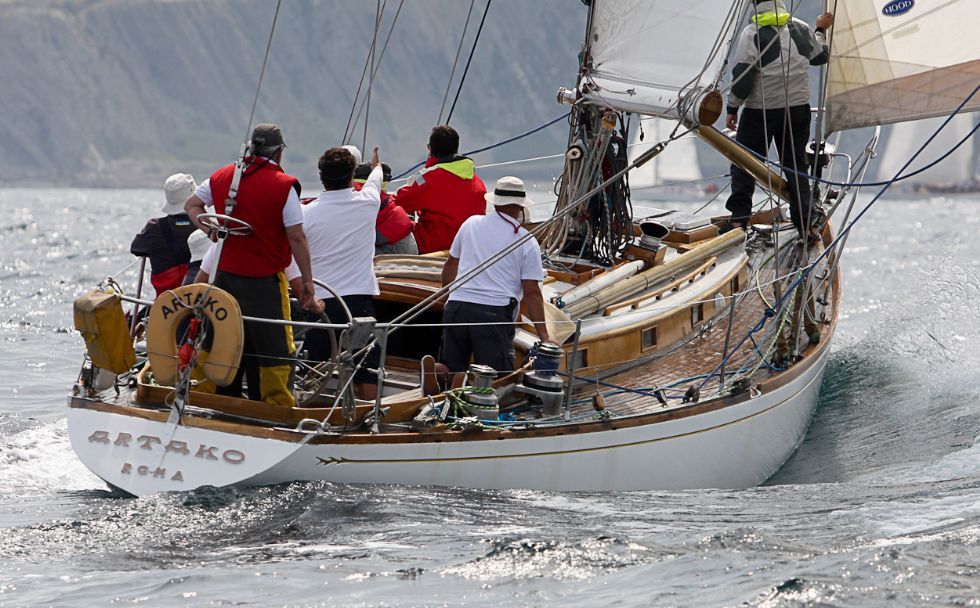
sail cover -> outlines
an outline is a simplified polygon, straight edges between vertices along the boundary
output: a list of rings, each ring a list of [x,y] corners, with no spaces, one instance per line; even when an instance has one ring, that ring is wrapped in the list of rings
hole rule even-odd
[[[980,0],[839,0],[832,40],[832,59],[829,66],[827,107],[829,116],[828,132],[950,114],[970,94],[980,81],[980,38],[977,34],[977,26],[980,22]],[[964,110],[980,109],[980,93],[965,106]]]
[[[693,103],[701,90],[717,82],[731,43],[732,31],[742,14],[743,1],[721,0],[594,0],[589,40],[592,62],[579,89],[587,100],[623,111],[679,118],[687,100]]]

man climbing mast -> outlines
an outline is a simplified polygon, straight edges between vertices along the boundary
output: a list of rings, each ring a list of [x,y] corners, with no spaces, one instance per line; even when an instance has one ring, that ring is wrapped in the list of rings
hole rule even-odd
[[[754,0],[755,8],[751,21],[740,34],[734,59],[733,83],[729,94],[726,127],[737,131],[736,142],[765,157],[771,143],[775,140],[781,164],[793,171],[786,171],[786,178],[790,186],[790,213],[793,224],[804,238],[812,237],[811,231],[821,220],[812,210],[806,146],[810,138],[810,99],[808,67],[827,63],[830,54],[824,33],[833,25],[834,15],[830,12],[817,17],[815,33],[805,22],[791,17],[782,0]],[[725,204],[731,215],[723,230],[747,227],[752,210],[752,197],[755,186],[753,177],[734,163],[731,167],[732,193]],[[741,122],[737,117],[742,106]]]
[[[213,284],[227,291],[238,300],[243,315],[266,318],[288,320],[290,313],[284,270],[290,263],[290,255],[296,261],[302,276],[302,293],[297,294],[304,307],[314,306],[314,290],[307,239],[303,227],[303,214],[299,199],[300,184],[296,178],[286,174],[280,166],[285,145],[280,128],[272,123],[255,126],[251,138],[251,153],[246,157],[233,210],[225,210],[236,169],[236,164],[224,166],[199,185],[194,194],[187,199],[185,207],[191,220],[203,230],[209,230],[197,219],[207,205],[213,205],[218,213],[232,212],[233,217],[249,224],[253,230],[249,235],[228,237],[225,241]],[[290,408],[296,404],[289,385],[295,348],[290,326],[245,322],[244,355],[255,360],[259,370],[259,394],[264,402]],[[241,380],[247,361],[231,385],[218,388],[218,393],[241,398]]]

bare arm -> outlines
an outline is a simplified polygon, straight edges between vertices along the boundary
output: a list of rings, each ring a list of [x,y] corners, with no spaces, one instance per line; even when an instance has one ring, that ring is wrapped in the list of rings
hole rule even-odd
[[[535,280],[522,280],[523,298],[529,315],[539,337],[543,341],[549,341],[549,336],[545,320],[544,303],[543,297],[540,288],[539,282]]]
[[[286,232],[290,245],[293,257],[300,270],[303,288],[298,294],[301,304],[308,309],[314,302],[314,289],[310,255],[306,236],[301,223],[286,228]]]
[[[205,212],[205,203],[195,195],[191,195],[185,202],[185,210],[188,215],[191,222],[205,233],[209,233],[209,228],[199,223],[197,219],[200,214]]]
[[[450,255],[443,266],[441,277],[443,287],[453,282],[456,278],[458,270],[459,259]]]

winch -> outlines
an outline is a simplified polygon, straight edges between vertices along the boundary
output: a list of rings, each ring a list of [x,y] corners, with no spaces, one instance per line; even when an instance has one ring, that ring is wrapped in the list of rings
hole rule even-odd
[[[536,345],[536,355],[533,361],[532,370],[524,374],[523,383],[514,386],[515,392],[522,392],[529,395],[532,403],[536,401],[540,402],[542,406],[542,411],[545,416],[554,416],[560,413],[564,395],[565,380],[558,372],[564,351],[559,345],[549,342],[543,342]]]

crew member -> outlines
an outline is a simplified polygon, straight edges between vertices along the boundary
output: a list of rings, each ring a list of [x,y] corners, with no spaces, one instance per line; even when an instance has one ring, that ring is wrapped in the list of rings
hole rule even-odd
[[[161,209],[165,217],[150,219],[132,241],[130,250],[133,255],[149,258],[151,270],[150,280],[157,294],[180,286],[187,272],[191,256],[187,243],[188,238],[196,229],[184,210],[184,201],[196,190],[193,176],[185,173],[177,173],[167,178],[164,184],[165,202]]]
[[[309,252],[303,225],[303,214],[299,201],[300,186],[297,179],[285,173],[280,165],[285,145],[280,127],[273,124],[256,125],[251,137],[250,149],[232,209],[226,206],[236,168],[234,164],[221,168],[200,185],[185,205],[191,220],[205,231],[209,228],[197,222],[206,205],[214,205],[216,213],[227,213],[249,224],[253,232],[244,236],[230,236],[225,239],[213,284],[227,291],[238,300],[243,315],[280,320],[290,319],[290,311],[285,277],[282,272],[290,262],[290,253],[296,261],[302,276],[300,300],[305,307],[313,307],[313,288]],[[291,327],[265,323],[245,322],[245,358],[252,358],[259,371],[261,400],[274,405],[292,407],[296,403],[289,386],[295,349]],[[232,385],[218,388],[218,393],[240,397],[244,363]]]
[[[793,223],[804,237],[812,238],[811,230],[822,222],[822,214],[812,210],[806,149],[810,136],[810,96],[807,66],[826,64],[830,56],[824,33],[833,25],[834,15],[829,12],[817,17],[815,33],[805,22],[791,17],[782,0],[755,0],[755,10],[750,24],[743,29],[739,38],[734,61],[733,82],[728,99],[726,127],[737,131],[736,141],[764,157],[775,139],[781,165],[792,170],[784,172],[791,189],[790,214]],[[755,184],[752,176],[734,163],[731,167],[732,192],[725,205],[732,215],[722,231],[747,226],[751,215]],[[737,114],[742,106],[740,122]]]
[[[489,366],[500,372],[508,373],[514,369],[515,355],[513,346],[520,301],[524,300],[528,314],[541,340],[549,340],[540,283],[544,278],[539,245],[535,239],[529,238],[516,248],[475,275],[450,293],[444,310],[443,323],[451,324],[444,328],[437,372],[465,373],[470,362]],[[494,213],[471,217],[464,222],[454,240],[442,272],[442,282],[445,286],[489,260],[529,232],[522,227],[525,211],[533,204],[526,195],[523,181],[515,177],[504,177],[497,180],[494,192],[485,194],[486,202],[493,204]]]
[[[450,247],[459,228],[468,217],[475,215],[483,215],[487,209],[484,200],[486,188],[475,172],[473,160],[458,154],[459,134],[449,125],[438,125],[431,130],[428,146],[429,155],[424,169],[397,192],[396,203],[408,213],[418,213],[419,217],[413,232],[420,254],[446,250]]]
[[[359,191],[353,188],[355,159],[348,149],[336,147],[325,151],[317,163],[324,190],[311,202],[302,207],[307,232],[314,276],[332,288],[343,300],[353,317],[375,317],[372,297],[380,293],[374,271],[374,228],[379,208],[383,173],[378,154],[378,146],[374,148],[370,172]],[[355,388],[362,399],[375,399],[377,387],[377,370],[380,365],[380,349],[376,347],[367,352],[362,366],[354,375]],[[330,336],[326,330],[310,330],[304,344],[312,361],[326,360],[330,354]],[[318,302],[332,323],[349,323],[341,304],[330,291],[316,285]]]
[[[403,254],[414,255],[419,252],[412,231],[415,224],[405,211],[395,203],[395,196],[388,194],[388,183],[391,179],[391,169],[386,163],[382,163],[383,177],[381,184],[380,206],[375,225],[376,236],[375,241],[375,254]],[[373,166],[369,163],[358,164],[354,173],[353,186],[355,190],[360,190],[370,174]]]

